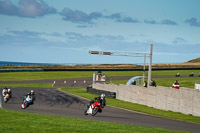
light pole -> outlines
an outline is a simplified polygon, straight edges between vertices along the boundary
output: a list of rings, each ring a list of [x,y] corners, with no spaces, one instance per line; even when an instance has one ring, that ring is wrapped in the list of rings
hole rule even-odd
[[[151,44],[150,47],[149,62],[149,66],[148,77],[148,85],[149,87],[151,81],[152,75],[151,77],[152,71],[152,56],[153,44]]]
[[[144,57],[144,61],[143,74],[143,82],[144,84],[145,69],[146,61],[146,57],[149,57],[149,64],[148,79],[148,86],[149,86],[151,79],[152,63],[152,56],[153,44],[151,44],[150,47],[150,53],[142,53],[126,52],[116,52],[112,51],[114,52],[102,51],[89,51],[90,54],[103,55],[118,56],[122,56],[137,57]]]

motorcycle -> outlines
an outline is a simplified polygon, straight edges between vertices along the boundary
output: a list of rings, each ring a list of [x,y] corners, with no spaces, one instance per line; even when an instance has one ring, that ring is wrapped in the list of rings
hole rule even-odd
[[[86,109],[84,113],[85,115],[92,114],[90,115],[94,116],[98,113],[96,112],[100,112],[102,108],[100,104],[100,101],[97,101],[93,103],[89,106],[90,107]]]
[[[10,97],[11,96],[7,93],[4,97],[4,102],[7,103]]]
[[[26,109],[32,102],[33,99],[32,96],[28,95],[23,101],[21,107],[22,109]]]

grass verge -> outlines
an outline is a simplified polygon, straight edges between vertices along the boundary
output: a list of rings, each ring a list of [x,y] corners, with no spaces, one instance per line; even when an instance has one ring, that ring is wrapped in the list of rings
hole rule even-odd
[[[32,80],[36,80],[55,79],[60,79],[75,78],[79,78],[92,77],[93,73],[97,71],[52,71],[54,72],[49,71],[46,72],[2,72],[0,73],[0,77],[1,81],[15,81]],[[200,70],[170,70],[167,71],[152,71],[152,75],[176,75],[177,71],[178,72],[182,75],[188,75],[192,72],[196,75],[198,75],[200,71]],[[103,71],[108,77],[117,76],[141,76],[143,75],[143,71]],[[148,72],[146,70],[145,74],[146,76]]]
[[[166,129],[137,126],[128,125],[115,123],[104,122],[88,120],[81,119],[77,118],[65,117],[48,115],[44,115],[29,113],[15,111],[11,111],[3,109],[0,109],[0,132],[7,132],[12,133],[27,132],[31,133],[34,132],[41,133],[46,132],[51,133],[60,132],[58,133],[64,132],[77,133],[75,132],[88,133],[93,133],[94,131],[99,132],[110,133],[114,133],[118,132],[123,133],[150,133],[148,132],[155,133],[187,133],[183,131],[166,130]]]
[[[156,82],[157,86],[159,86],[172,87],[172,84],[176,81],[174,80],[178,80],[178,81],[180,85],[180,87],[193,88],[195,87],[195,83],[200,82],[200,77],[188,77],[184,78],[178,77],[176,78],[160,78],[152,79]],[[115,84],[117,85],[122,84],[126,84],[127,82],[127,80],[114,80],[111,82],[106,82],[109,83]],[[141,81],[140,84],[142,83]]]

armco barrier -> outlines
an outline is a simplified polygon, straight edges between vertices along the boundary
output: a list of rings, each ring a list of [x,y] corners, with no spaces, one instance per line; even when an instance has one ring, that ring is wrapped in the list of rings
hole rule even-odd
[[[95,89],[91,87],[87,87],[87,92],[93,93],[96,94],[100,94],[98,95],[103,94],[107,95],[105,96],[111,98],[116,98],[116,93],[115,92],[111,92],[102,90]]]
[[[186,114],[191,114],[195,116],[200,116],[200,90],[196,89],[192,89],[188,88],[180,87],[180,89],[176,89],[168,87],[156,86],[158,87],[149,87],[147,88],[139,86],[132,85],[132,86],[121,85],[107,84],[100,84],[96,83],[98,84],[93,84],[93,88],[100,90],[112,92],[116,93],[116,99],[117,99],[134,103],[145,105],[159,109],[170,111],[179,112]]]

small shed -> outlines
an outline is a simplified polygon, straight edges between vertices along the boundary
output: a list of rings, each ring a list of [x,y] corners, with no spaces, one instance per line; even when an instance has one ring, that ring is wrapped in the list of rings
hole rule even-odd
[[[106,82],[106,74],[101,72],[96,72],[98,73],[93,73],[93,83],[98,83],[105,84]]]

